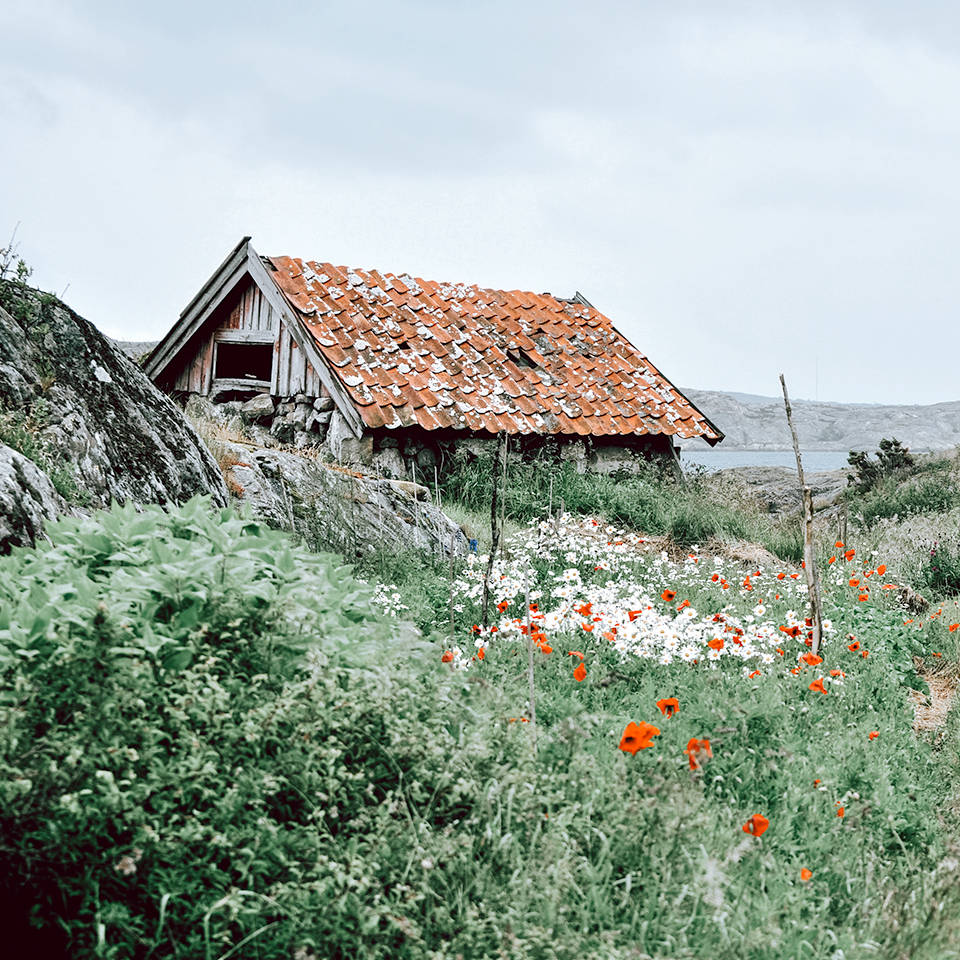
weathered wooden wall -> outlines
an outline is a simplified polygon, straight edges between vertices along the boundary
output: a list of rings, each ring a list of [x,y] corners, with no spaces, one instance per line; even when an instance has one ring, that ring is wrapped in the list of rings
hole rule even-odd
[[[172,385],[174,390],[205,395],[210,393],[214,383],[215,345],[218,339],[252,342],[274,342],[274,360],[270,385],[270,394],[281,397],[303,394],[312,397],[324,395],[319,376],[257,285],[248,278],[211,318],[211,322],[185,350],[181,368]]]

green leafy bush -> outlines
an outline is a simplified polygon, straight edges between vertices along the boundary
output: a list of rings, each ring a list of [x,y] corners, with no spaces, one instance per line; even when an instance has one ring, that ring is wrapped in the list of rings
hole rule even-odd
[[[865,451],[850,451],[847,462],[854,469],[854,473],[848,475],[848,483],[861,493],[869,491],[879,482],[886,477],[907,475],[916,465],[915,459],[909,452],[896,438],[889,439],[884,438],[879,441],[879,448],[876,452],[876,460],[871,459]]]
[[[351,886],[339,863],[317,872],[331,835],[342,831],[340,815],[354,836],[371,825],[351,808],[373,806],[377,785],[403,775],[386,754],[383,705],[397,689],[364,679],[387,656],[391,641],[411,648],[410,636],[371,613],[369,588],[355,581],[334,557],[311,555],[282,536],[196,500],[178,510],[118,508],[91,519],[61,521],[49,530],[53,544],[0,559],[0,671],[3,677],[0,800],[0,872],[8,911],[29,905],[31,922],[61,933],[69,955],[139,956],[168,954],[174,943],[183,956],[220,955],[222,944],[255,935],[267,955],[290,956],[298,907],[276,892],[307,877],[301,897],[319,911],[333,885]]]

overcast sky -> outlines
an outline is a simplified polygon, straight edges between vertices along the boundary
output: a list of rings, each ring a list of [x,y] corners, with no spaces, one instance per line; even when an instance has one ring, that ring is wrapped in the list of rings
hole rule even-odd
[[[157,340],[237,241],[249,233],[257,250],[438,279],[567,295],[579,289],[672,379],[682,386],[775,394],[782,370],[794,396],[843,401],[925,403],[959,399],[957,318],[960,292],[960,5],[885,1],[776,3],[695,2],[354,2],[285,4],[8,0],[0,6],[0,245],[19,221],[20,252],[36,269],[33,277],[113,337]]]

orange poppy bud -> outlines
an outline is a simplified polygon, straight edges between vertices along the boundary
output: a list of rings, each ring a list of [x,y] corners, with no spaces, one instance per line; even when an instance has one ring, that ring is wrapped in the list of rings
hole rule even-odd
[[[748,679],[753,679],[761,676],[761,672],[759,670],[755,670],[748,674]]]
[[[836,562],[836,556],[831,556],[828,560],[828,565],[830,565]]]
[[[688,755],[689,764],[691,770],[701,769],[703,762],[713,757],[711,745],[709,739],[705,739],[691,738],[688,742],[687,746],[684,752]]]
[[[757,837],[761,836],[767,829],[769,825],[768,819],[759,814],[753,814],[742,827],[743,831]]]
[[[869,651],[865,649],[861,651],[861,657],[865,659],[869,656]]]

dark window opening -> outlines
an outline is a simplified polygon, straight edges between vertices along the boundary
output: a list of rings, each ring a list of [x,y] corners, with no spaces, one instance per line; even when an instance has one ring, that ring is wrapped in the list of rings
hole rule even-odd
[[[216,379],[221,379],[270,381],[272,372],[273,350],[272,344],[258,344],[228,343],[224,342],[217,345],[216,365],[214,375]]]

